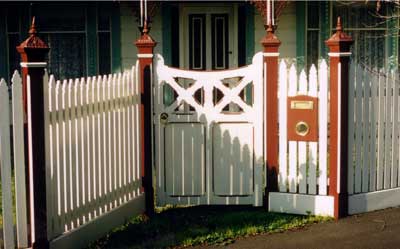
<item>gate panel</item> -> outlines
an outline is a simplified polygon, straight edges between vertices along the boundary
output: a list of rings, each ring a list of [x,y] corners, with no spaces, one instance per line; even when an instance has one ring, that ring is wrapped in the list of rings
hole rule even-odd
[[[165,131],[165,141],[166,189],[167,194],[173,196],[198,196],[204,194],[205,186],[205,143],[204,125],[196,123],[171,123],[166,126]]]
[[[214,170],[214,186],[216,195],[249,195],[253,194],[253,152],[253,126],[250,124],[243,124],[221,123],[215,126],[213,135],[214,141],[213,152]]]
[[[196,71],[182,70],[165,66],[161,56],[156,54],[154,68],[154,125],[157,196],[158,205],[173,204],[236,204],[241,204],[261,206],[263,193],[263,180],[262,175],[264,158],[263,153],[263,92],[262,81],[263,77],[262,54],[258,53],[254,57],[251,65],[237,69],[220,71]],[[172,99],[163,98],[168,90]]]

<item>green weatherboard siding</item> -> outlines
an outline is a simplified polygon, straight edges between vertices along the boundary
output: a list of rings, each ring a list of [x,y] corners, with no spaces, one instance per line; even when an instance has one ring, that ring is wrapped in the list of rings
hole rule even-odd
[[[113,5],[112,9],[111,22],[111,47],[112,51],[111,53],[112,59],[111,57],[112,63],[112,71],[113,73],[120,72],[121,70],[121,28],[120,13],[120,9],[119,4],[117,5]]]
[[[300,2],[295,2],[296,6],[296,52],[297,66],[300,68],[304,67],[305,63],[306,43],[306,26],[305,28],[306,22],[305,12],[306,8],[306,3],[303,1],[298,1]]]
[[[399,43],[398,45],[399,30],[398,21],[400,21],[396,18],[393,18],[389,19],[387,24],[388,26],[388,35],[386,40],[387,44],[387,56],[388,60],[387,62],[390,69],[394,69],[398,66],[397,59],[398,53],[398,49]],[[396,15],[396,13],[393,13],[389,15]]]
[[[86,54],[87,60],[87,75],[89,76],[96,75],[98,71],[97,64],[97,30],[97,23],[96,18],[97,10],[96,5],[87,5],[87,19],[86,17],[87,26],[86,24],[87,30],[87,56]]]

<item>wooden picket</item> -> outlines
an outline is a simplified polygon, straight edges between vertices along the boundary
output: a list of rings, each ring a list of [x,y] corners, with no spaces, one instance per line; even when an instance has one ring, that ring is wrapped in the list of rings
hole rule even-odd
[[[315,194],[326,195],[327,190],[327,121],[327,67],[325,62],[321,62],[318,76],[316,67],[313,65],[310,70],[307,82],[307,76],[304,70],[299,74],[299,80],[297,80],[297,73],[293,64],[290,68],[287,74],[287,67],[284,61],[281,61],[280,66],[279,104],[280,140],[280,148],[279,155],[280,161],[279,180],[280,192],[286,192],[306,194]],[[318,142],[303,142],[287,141],[287,117],[286,113],[287,103],[287,96],[296,96],[299,95],[307,95],[315,97],[319,96],[320,107],[319,114],[320,126],[319,130],[320,134]],[[289,151],[287,151],[287,142],[289,145]],[[318,89],[318,80],[319,82],[319,92]],[[286,86],[289,81],[288,89]]]
[[[400,204],[397,197],[400,193],[400,179],[399,174],[400,170],[399,151],[399,114],[399,76],[396,70],[377,69],[369,70],[353,63],[350,68],[349,105],[349,117],[348,121],[349,133],[348,181],[349,205],[349,213],[357,213],[374,210]]]
[[[138,72],[135,66],[123,73],[70,80],[56,81],[52,75],[45,81],[46,115],[46,139],[49,165],[47,175],[49,184],[47,196],[50,201],[48,205],[48,221],[50,229],[51,248],[57,248],[65,244],[83,243],[76,240],[83,235],[77,235],[79,230],[96,229],[95,224],[102,223],[108,219],[116,219],[116,214],[120,213],[116,220],[122,221],[130,209],[129,216],[134,215],[132,211],[142,212],[144,207],[144,197],[140,190],[141,182],[139,176],[140,166],[139,149],[140,143],[137,130],[140,122],[138,113],[140,102],[138,83]],[[116,221],[102,227],[101,231],[106,232]],[[97,238],[99,231],[88,237]],[[85,237],[85,242],[91,239]]]
[[[279,69],[279,173],[278,177],[279,189],[279,193],[270,193],[269,210],[283,212],[288,212],[304,214],[310,212],[314,214],[333,215],[333,197],[327,196],[328,182],[327,148],[328,130],[328,69],[325,61],[321,62],[318,69],[313,65],[311,66],[308,77],[303,69],[298,76],[295,65],[292,65],[289,70],[286,64],[282,59]],[[319,138],[318,142],[288,141],[287,134],[287,96],[307,95],[314,97],[318,97],[319,108],[318,119],[318,128]]]
[[[15,71],[11,79],[12,84],[10,88],[4,80],[0,78],[0,161],[2,204],[2,241],[0,241],[0,247],[5,249],[24,248],[28,247],[27,201],[26,186],[26,178],[24,136],[24,118],[22,92],[22,80],[18,72],[19,71]],[[15,203],[12,197],[12,171],[12,164],[14,169],[15,193]],[[13,214],[13,209],[15,209],[16,223],[14,223]],[[16,234],[13,232],[16,227]],[[11,144],[11,134],[13,139]],[[10,128],[12,123],[12,132]]]

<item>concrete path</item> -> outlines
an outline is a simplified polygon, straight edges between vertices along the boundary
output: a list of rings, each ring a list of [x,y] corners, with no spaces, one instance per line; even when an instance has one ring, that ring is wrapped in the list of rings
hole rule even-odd
[[[364,214],[351,216],[343,219],[337,222],[334,221],[325,223],[311,225],[303,229],[273,234],[267,234],[238,239],[235,243],[227,246],[227,248],[247,248],[256,249],[261,248],[310,249],[315,248],[332,249],[336,248],[341,249],[349,248],[354,249],[358,248],[373,249],[385,248],[386,249],[400,249],[400,208],[393,208]],[[210,248],[221,249],[221,246],[212,246],[204,248]]]

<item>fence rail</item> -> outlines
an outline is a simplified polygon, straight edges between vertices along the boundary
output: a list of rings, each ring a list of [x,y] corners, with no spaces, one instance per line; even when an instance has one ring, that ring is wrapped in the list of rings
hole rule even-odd
[[[99,217],[107,215],[123,205],[136,200],[143,195],[140,190],[141,185],[139,115],[140,100],[137,67],[132,67],[132,69],[123,73],[70,80],[55,80],[53,76],[45,80],[46,136],[46,145],[48,186],[47,186],[49,238],[54,238],[64,233],[72,232]],[[105,224],[106,228],[111,229],[110,224]],[[62,242],[57,242],[58,247]]]

